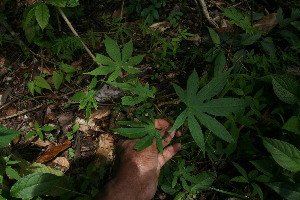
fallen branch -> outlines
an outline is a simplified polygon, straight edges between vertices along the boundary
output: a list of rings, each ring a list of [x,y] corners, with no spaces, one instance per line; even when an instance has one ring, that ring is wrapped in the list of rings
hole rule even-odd
[[[196,1],[200,4],[202,8],[202,13],[203,11],[204,15],[209,22],[216,28],[217,28],[219,27],[217,23],[210,17],[206,4],[204,0],[194,0]]]
[[[6,117],[0,118],[0,120],[4,120],[16,117],[24,114],[38,109],[42,107],[43,105],[44,104],[37,106],[33,108],[19,112],[13,115],[8,116]]]
[[[65,14],[61,9],[62,8],[57,7],[59,8],[57,8],[62,17],[68,26],[71,30],[74,35],[80,38],[80,37],[74,28],[71,23],[68,19]],[[82,44],[85,49],[92,59],[95,59],[95,56],[93,54],[82,40],[81,42]]]

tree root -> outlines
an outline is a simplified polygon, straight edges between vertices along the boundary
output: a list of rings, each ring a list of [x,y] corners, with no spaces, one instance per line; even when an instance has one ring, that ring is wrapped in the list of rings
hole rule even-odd
[[[199,4],[201,6],[202,10],[203,13],[206,18],[210,23],[212,25],[216,28],[217,28],[219,27],[217,23],[211,18],[207,9],[207,8],[206,4],[204,0],[195,0],[197,4]]]

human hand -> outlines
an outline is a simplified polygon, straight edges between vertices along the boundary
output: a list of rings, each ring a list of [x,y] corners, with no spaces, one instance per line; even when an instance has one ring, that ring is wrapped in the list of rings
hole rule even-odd
[[[170,123],[163,119],[155,119],[155,128],[159,130],[165,138],[162,142],[164,149],[163,154],[159,153],[155,142],[154,140],[152,145],[141,151],[134,150],[134,146],[137,140],[127,140],[120,142],[117,154],[119,158],[120,165],[116,174],[116,177],[109,182],[106,188],[106,194],[103,200],[109,199],[112,200],[150,200],[155,194],[157,187],[159,174],[162,166],[180,150],[182,144],[175,144],[165,147],[170,143],[176,132],[174,131],[170,133],[166,132],[170,129]]]

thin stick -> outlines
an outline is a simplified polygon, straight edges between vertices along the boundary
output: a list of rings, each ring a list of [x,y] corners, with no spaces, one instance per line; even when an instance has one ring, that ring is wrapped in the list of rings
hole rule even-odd
[[[0,119],[0,120],[4,120],[16,117],[24,114],[38,109],[42,107],[44,105],[40,105],[38,106],[37,106],[28,110],[25,110],[20,112],[16,114],[1,118]]]
[[[74,35],[80,38],[80,37],[74,28],[71,23],[68,19],[65,14],[61,9],[62,8],[57,8],[62,17],[68,26],[71,30]],[[85,49],[92,59],[95,59],[95,56],[93,54],[85,44],[82,40],[81,42],[82,44]]]
[[[202,11],[204,14],[207,20],[216,28],[217,28],[219,27],[217,23],[210,17],[206,4],[204,0],[197,0],[201,6],[202,7]]]

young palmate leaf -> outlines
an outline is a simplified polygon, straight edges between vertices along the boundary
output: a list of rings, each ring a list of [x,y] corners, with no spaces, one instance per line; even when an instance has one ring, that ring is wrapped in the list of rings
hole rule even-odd
[[[106,36],[106,38],[103,42],[106,48],[106,51],[109,56],[109,57],[105,56],[101,54],[97,54],[95,59],[93,60],[96,62],[102,65],[94,70],[86,74],[95,75],[106,75],[111,73],[107,81],[111,81],[115,80],[121,73],[123,69],[124,70],[129,73],[132,74],[139,72],[139,70],[133,67],[141,62],[144,56],[145,55],[140,55],[132,57],[133,49],[133,44],[131,40],[127,43],[125,44],[123,50],[122,48],[122,53],[116,41],[112,40],[110,37]]]
[[[159,150],[161,153],[163,150],[162,142],[161,140],[163,136],[162,135],[156,128],[155,130],[155,120],[153,119],[144,119],[145,123],[141,122],[137,122],[125,121],[117,122],[121,125],[125,125],[130,127],[132,128],[121,128],[115,129],[113,130],[117,132],[121,135],[130,138],[142,138],[135,144],[134,148],[137,150],[142,150],[146,148],[152,144],[154,139],[156,139],[156,143]]]
[[[187,90],[184,90],[177,85],[173,84],[175,90],[182,102],[186,104],[187,108],[178,116],[174,124],[172,129],[170,131],[177,129],[187,120],[190,131],[193,138],[202,151],[205,152],[205,148],[204,137],[203,133],[201,129],[201,124],[207,128],[215,135],[225,141],[229,143],[233,141],[232,137],[223,125],[214,118],[208,115],[209,114],[217,116],[228,116],[232,112],[237,112],[241,110],[246,107],[249,103],[245,100],[233,98],[222,98],[211,100],[210,99],[220,93],[225,85],[229,75],[230,71],[224,73],[213,79],[199,91],[199,78],[197,73],[195,69],[188,79],[187,84]]]

